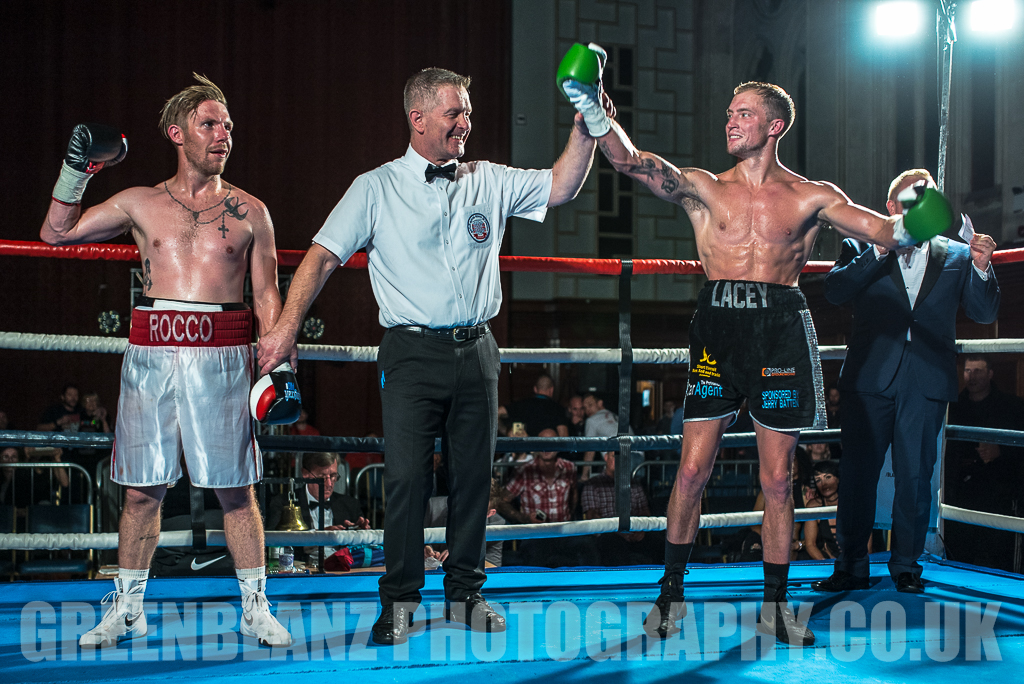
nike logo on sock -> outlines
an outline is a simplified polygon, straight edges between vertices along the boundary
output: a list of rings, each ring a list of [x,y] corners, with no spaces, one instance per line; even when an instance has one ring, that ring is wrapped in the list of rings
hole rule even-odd
[[[228,556],[226,554],[206,562],[200,564],[200,563],[195,562],[199,559],[194,558],[191,563],[191,570],[197,571],[202,569]]]

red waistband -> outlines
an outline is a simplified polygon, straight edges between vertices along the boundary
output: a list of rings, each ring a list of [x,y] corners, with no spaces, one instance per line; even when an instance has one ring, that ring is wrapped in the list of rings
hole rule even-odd
[[[215,312],[197,311],[152,310],[137,308],[133,310],[129,342],[134,345],[149,346],[214,347],[246,345],[252,341],[252,310]]]

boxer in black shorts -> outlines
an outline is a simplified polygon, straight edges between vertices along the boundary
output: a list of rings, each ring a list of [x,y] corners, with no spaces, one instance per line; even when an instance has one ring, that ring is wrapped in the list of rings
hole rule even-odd
[[[823,383],[816,335],[804,296],[798,288],[775,284],[745,281],[717,280],[707,282],[698,297],[698,307],[690,325],[690,368],[684,408],[684,422],[720,419],[737,414],[745,398],[754,422],[772,430],[825,429],[826,423]]]
[[[680,462],[667,512],[666,569],[655,605],[644,625],[647,635],[665,637],[680,630],[676,622],[687,612],[682,587],[688,558],[699,527],[701,494],[709,478],[725,429],[732,423],[743,396],[748,399],[755,422],[765,509],[763,523],[765,590],[757,629],[788,643],[812,645],[814,634],[796,618],[786,601],[793,517],[792,464],[800,430],[824,420],[813,328],[797,286],[819,230],[827,223],[840,233],[886,247],[913,244],[901,217],[886,217],[852,202],[838,187],[826,182],[809,180],[784,167],[778,160],[778,144],[795,120],[795,106],[786,91],[772,84],[755,82],[739,84],[727,109],[725,128],[727,151],[738,159],[735,166],[718,174],[695,168],[678,168],[657,155],[637,149],[619,125],[608,117],[607,95],[599,87],[571,81],[562,82],[563,90],[580,113],[612,167],[646,186],[656,197],[683,207],[693,228],[696,248],[710,285],[700,294],[700,306],[691,326],[691,366]],[[942,233],[941,221],[917,215],[922,223]]]

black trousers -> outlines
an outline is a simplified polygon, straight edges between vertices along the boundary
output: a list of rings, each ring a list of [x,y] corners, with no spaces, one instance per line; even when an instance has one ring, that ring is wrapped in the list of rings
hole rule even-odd
[[[378,368],[383,415],[385,450],[384,486],[387,499],[384,542],[386,572],[379,582],[381,603],[400,602],[418,603],[424,582],[424,519],[432,487],[434,440],[441,433],[449,471],[447,542],[450,556],[443,563],[446,600],[461,601],[484,585],[485,528],[497,427],[497,385],[501,362],[497,345],[490,332],[474,340],[459,342],[423,337],[413,332],[394,329],[386,331],[378,352]]]
[[[937,456],[937,441],[948,402],[926,398],[914,373],[906,346],[901,364],[889,388],[882,393],[842,392],[842,427],[843,456],[841,460],[837,522],[837,538],[841,551],[834,567],[860,577],[868,577],[867,541],[873,528],[879,478],[887,449],[891,443],[895,491],[892,510],[892,538],[889,571],[894,578],[904,572],[921,573],[921,567],[917,560],[923,551],[928,530],[932,496],[931,479]]]

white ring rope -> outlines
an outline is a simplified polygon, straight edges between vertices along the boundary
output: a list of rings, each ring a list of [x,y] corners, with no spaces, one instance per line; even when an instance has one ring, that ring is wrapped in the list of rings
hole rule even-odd
[[[940,504],[940,515],[943,519],[957,521],[964,523],[1020,533],[1024,533],[1024,518],[970,510],[944,504]]]
[[[617,518],[602,518],[592,520],[520,525],[495,525],[486,527],[486,540],[495,541],[578,536],[619,531]],[[118,533],[76,534],[0,534],[0,549],[9,550],[116,549],[118,545]],[[381,544],[383,540],[383,529],[348,531],[315,531],[288,532],[268,530],[264,533],[266,546],[321,546]],[[700,515],[700,528],[716,528],[739,527],[761,524],[763,511]],[[161,532],[158,543],[160,547],[187,547],[192,545],[192,531]],[[666,517],[631,517],[631,531],[657,531],[666,529]],[[795,521],[814,520],[832,517],[836,514],[836,506],[795,510]],[[445,542],[445,528],[437,527],[424,529],[424,544]],[[222,530],[207,530],[207,545],[212,546],[227,546]]]
[[[0,332],[0,348],[17,350],[83,352],[123,354],[128,345],[127,338]],[[505,348],[500,350],[501,361],[507,363],[595,363],[616,364],[621,361],[621,350],[617,348],[589,349],[539,348]],[[299,345],[299,358],[305,360],[376,362],[377,347],[366,346],[316,345]],[[1024,339],[979,339],[957,341],[957,350],[961,353],[1024,353]],[[660,349],[633,349],[633,363],[668,364],[687,364],[689,360],[688,348],[664,348]],[[846,347],[842,346],[820,346],[819,351],[822,360],[840,360],[845,358]]]

